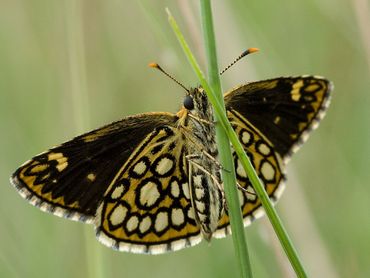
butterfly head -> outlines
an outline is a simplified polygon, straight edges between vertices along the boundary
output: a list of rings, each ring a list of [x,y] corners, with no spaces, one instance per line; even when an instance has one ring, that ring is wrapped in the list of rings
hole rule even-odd
[[[198,87],[196,88],[190,89],[187,93],[183,101],[183,106],[187,111],[188,115],[189,113],[193,116],[200,119],[207,120],[211,120],[213,114],[212,111],[211,106],[208,100],[206,93],[202,87]]]

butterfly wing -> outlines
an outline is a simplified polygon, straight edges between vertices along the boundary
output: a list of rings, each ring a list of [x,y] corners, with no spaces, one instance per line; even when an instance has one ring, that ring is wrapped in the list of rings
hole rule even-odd
[[[155,254],[173,251],[189,246],[195,245],[201,241],[200,229],[195,220],[189,192],[187,163],[185,155],[187,142],[177,127],[166,127],[156,129],[144,139],[127,161],[122,166],[113,180],[98,210],[96,225],[97,237],[102,243],[117,250],[130,252]]]
[[[319,121],[323,117],[329,102],[329,94],[332,86],[330,82],[320,77],[309,76],[297,77],[279,78],[251,83],[236,88],[225,94],[225,101],[229,120],[238,136],[258,175],[263,182],[266,190],[272,201],[276,201],[280,196],[284,187],[284,166],[291,154],[298,149],[300,144],[306,140],[309,132],[317,126]],[[244,191],[239,189],[240,202],[245,226],[264,213],[260,203],[243,168],[234,152],[234,158],[237,181]],[[214,237],[222,237],[230,233],[229,220],[226,214],[220,221]]]
[[[238,136],[240,141],[259,177],[262,181],[269,196],[274,202],[280,196],[284,186],[283,182],[284,178],[281,156],[274,150],[271,142],[257,129],[248,121],[235,111],[227,111],[228,118]],[[238,189],[238,194],[245,226],[249,225],[253,220],[261,216],[263,212],[261,204],[243,167],[234,150],[233,155],[236,175],[238,186],[245,190]],[[230,233],[229,219],[226,213],[220,220],[217,230],[214,235],[216,237],[223,237]]]
[[[332,85],[329,81],[323,78],[314,76],[295,77],[279,78],[250,83],[236,88],[225,94],[225,102],[228,110],[233,111],[237,111],[242,117],[246,119],[271,141],[275,150],[279,153],[282,158],[286,161],[293,152],[297,150],[300,144],[306,140],[310,131],[316,127],[324,115],[325,111],[329,104],[329,98]]]
[[[91,223],[95,217],[96,211],[109,185],[121,167],[123,161],[127,160],[135,149],[145,137],[157,127],[168,125],[174,125],[177,119],[175,115],[167,113],[148,113],[126,118],[80,136],[36,156],[22,165],[11,177],[11,181],[21,195],[31,203],[44,211],[50,212],[56,215]]]

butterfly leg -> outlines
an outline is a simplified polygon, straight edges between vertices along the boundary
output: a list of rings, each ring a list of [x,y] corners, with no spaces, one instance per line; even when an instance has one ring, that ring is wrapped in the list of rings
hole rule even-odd
[[[188,116],[200,122],[205,123],[209,125],[215,125],[219,123],[219,121],[213,121],[211,122],[197,117],[189,113]]]
[[[195,166],[201,171],[210,177],[215,183],[218,186],[219,190],[223,192],[223,188],[219,180],[202,166],[193,160],[195,158],[199,158],[199,156],[197,157],[193,157],[197,155],[189,155],[191,156],[186,156],[189,162],[189,166],[191,165]]]
[[[203,150],[200,152],[209,159],[216,165],[218,171],[219,170],[223,170],[229,173],[231,172],[231,171],[225,168],[219,163],[217,159],[215,159],[212,155],[207,152]],[[197,154],[187,155],[187,159],[201,159],[200,155]]]
[[[217,160],[208,153],[204,151],[202,151],[202,155],[203,154],[207,157],[212,161],[213,161],[218,168],[219,170],[223,170],[229,173],[232,171],[228,170],[221,165]],[[244,188],[237,182],[236,185],[237,183],[238,188],[244,192],[254,195],[256,195],[255,193],[251,192]],[[195,158],[199,158],[199,156],[197,155],[190,155],[193,156]]]
[[[248,190],[243,187],[237,182],[236,184],[237,184],[238,189],[246,193],[248,193],[252,195],[256,195],[257,194]]]
[[[212,125],[215,123],[202,119],[195,116],[190,113],[188,113],[188,116],[197,121],[203,123],[210,125]]]
[[[223,170],[229,173],[231,173],[231,171],[222,166],[217,159],[216,159],[207,152],[206,153],[203,149],[202,154],[203,154],[207,157],[213,162],[215,163],[215,164],[218,168],[218,170]]]

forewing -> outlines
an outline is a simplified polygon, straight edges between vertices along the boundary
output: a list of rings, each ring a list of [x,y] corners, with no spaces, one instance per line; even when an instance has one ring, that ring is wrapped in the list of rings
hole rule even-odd
[[[177,116],[167,113],[148,113],[126,118],[80,136],[36,156],[22,165],[11,177],[12,184],[16,187],[20,194],[32,204],[56,215],[91,223],[96,215],[96,211],[109,185],[121,167],[123,162],[127,160],[143,139],[156,128],[175,124]]]
[[[238,136],[240,141],[260,179],[261,179],[270,198],[274,202],[279,198],[284,188],[284,176],[282,166],[282,161],[280,155],[275,151],[271,142],[245,118],[235,111],[227,111],[228,118]],[[264,212],[260,202],[243,167],[240,162],[234,150],[233,152],[234,162],[237,181],[239,187],[243,188],[243,190],[239,188],[238,191],[241,208],[245,226],[249,225],[253,220],[261,216]],[[229,219],[226,213],[219,222],[218,228],[214,235],[216,237],[222,237],[230,233]]]
[[[98,239],[104,244],[118,250],[139,253],[157,254],[176,250],[199,243],[201,239],[199,227],[195,222],[194,213],[189,196],[188,173],[185,155],[186,151],[186,143],[185,139],[177,128],[166,127],[157,129],[147,136],[137,148],[130,158],[124,163],[109,187],[99,208],[96,220],[96,230]]]
[[[227,109],[231,111],[236,111],[246,119],[254,126],[271,142],[273,147],[280,155],[284,160],[288,159],[291,153],[298,149],[300,143],[307,139],[309,132],[316,127],[319,121],[324,115],[326,109],[329,103],[329,95],[333,85],[327,80],[323,78],[315,76],[302,76],[300,77],[285,77],[251,83],[244,85],[232,90],[225,95],[225,101]]]

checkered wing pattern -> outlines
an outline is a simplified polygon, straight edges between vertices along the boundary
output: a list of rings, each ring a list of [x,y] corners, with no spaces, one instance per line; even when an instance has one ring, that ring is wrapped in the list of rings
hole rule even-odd
[[[330,100],[330,95],[333,85],[324,78],[316,76],[301,76],[297,77],[284,77],[250,83],[233,89],[224,95],[229,120],[238,136],[258,175],[264,184],[266,190],[272,201],[276,203],[284,188],[284,168],[292,153],[298,150],[301,144],[306,141],[310,132],[317,127],[319,122],[323,117]],[[244,226],[248,225],[255,219],[261,216],[264,212],[247,176],[234,151],[234,159],[237,178],[240,187],[239,192],[242,213],[244,218]],[[230,233],[229,220],[226,213],[219,223],[218,229],[214,235],[216,237],[222,237]]]
[[[119,171],[110,186],[98,210],[96,221],[98,239],[103,243],[118,250],[139,253],[156,254],[176,250],[199,243],[201,239],[199,226],[196,221],[190,197],[188,172],[185,154],[186,150],[186,142],[176,128],[165,127],[156,129],[145,138],[132,155]]]

